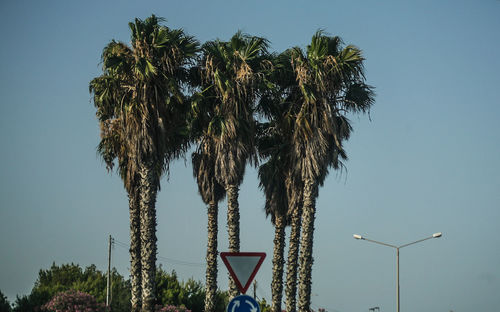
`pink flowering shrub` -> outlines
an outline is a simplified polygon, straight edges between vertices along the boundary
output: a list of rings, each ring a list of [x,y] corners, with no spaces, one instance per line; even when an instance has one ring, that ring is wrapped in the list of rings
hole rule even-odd
[[[155,312],[191,312],[191,310],[187,309],[184,307],[179,307],[171,305],[168,305],[164,307],[157,305],[155,308]]]
[[[68,290],[68,291],[57,293],[49,302],[42,306],[42,311],[55,312],[105,312],[106,310],[105,305],[97,302],[95,298],[89,294],[79,291],[72,290]]]

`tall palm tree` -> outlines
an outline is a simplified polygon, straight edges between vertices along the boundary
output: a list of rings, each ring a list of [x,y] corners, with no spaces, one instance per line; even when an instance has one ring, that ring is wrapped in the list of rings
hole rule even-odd
[[[285,239],[285,228],[287,225],[288,198],[287,198],[285,170],[280,167],[280,161],[279,156],[275,156],[260,166],[259,171],[260,186],[264,191],[266,199],[265,206],[266,215],[271,216],[271,220],[275,228],[273,258],[272,262],[273,266],[273,273],[271,286],[272,300],[271,311],[276,312],[281,312],[281,306],[283,287],[283,278]]]
[[[294,80],[287,52],[279,55],[272,55],[272,67],[266,72],[263,91],[261,93],[258,107],[263,119],[268,121],[260,124],[258,134],[258,149],[260,158],[268,160],[259,167],[260,188],[265,192],[265,211],[267,216],[271,215],[271,220],[275,228],[273,259],[273,274],[271,286],[272,298],[271,311],[276,312],[282,312],[281,306],[283,289],[285,235],[285,227],[290,223],[289,213],[290,203],[294,203],[291,185],[291,174],[293,166],[290,156],[291,152],[291,136],[293,125],[293,107],[287,100],[287,91]]]
[[[217,136],[212,136],[214,140],[215,164],[215,176],[219,184],[223,186],[226,191],[228,204],[228,221],[229,251],[237,253],[240,249],[239,226],[239,212],[238,197],[239,187],[243,180],[246,163],[255,159],[255,122],[253,114],[254,103],[257,95],[256,87],[259,80],[259,70],[262,66],[267,52],[268,41],[260,37],[249,36],[238,32],[228,42],[212,41],[205,43],[202,48],[203,53],[200,66],[202,81],[202,90],[212,89],[215,96],[216,106],[214,110],[216,114],[210,126],[219,129]],[[232,297],[237,295],[238,291],[233,280],[229,278],[229,290]]]
[[[113,112],[106,112],[106,100],[103,96],[102,100],[94,100],[96,106],[101,130],[101,140],[98,146],[98,153],[106,164],[107,170],[112,171],[115,165],[115,158],[118,162],[118,171],[122,179],[129,198],[130,232],[130,249],[131,279],[131,310],[134,312],[140,311],[142,305],[141,302],[142,287],[141,282],[141,253],[140,234],[139,179],[138,175],[134,170],[134,165],[128,158],[126,151],[126,144],[122,127],[119,119],[113,117]],[[107,84],[99,83],[95,80],[92,87],[96,97],[102,96],[106,89],[100,89]]]
[[[321,31],[317,31],[313,37],[305,52],[298,48],[293,48],[291,60],[295,72],[297,87],[296,101],[297,111],[293,136],[293,157],[296,164],[295,175],[303,182],[302,225],[299,277],[299,311],[310,311],[310,304],[314,224],[316,209],[315,201],[318,195],[318,189],[324,181],[330,168],[338,169],[342,164],[342,159],[348,159],[341,143],[349,138],[352,128],[345,114],[366,112],[374,102],[374,94],[371,87],[365,84],[365,80],[363,64],[364,59],[359,49],[351,44],[343,48],[341,38],[327,36]]]
[[[214,172],[215,166],[214,151],[214,147],[209,138],[201,141],[198,148],[192,155],[193,173],[197,181],[198,189],[203,201],[207,206],[208,225],[207,226],[207,250],[206,259],[207,263],[206,272],[206,285],[205,308],[205,312],[215,312],[216,305],[217,283],[217,271],[218,241],[217,237],[218,233],[218,204],[225,196],[225,189],[216,181]]]
[[[290,220],[290,228],[289,244],[287,260],[287,269],[285,293],[286,297],[286,311],[296,312],[296,305],[297,283],[299,253],[302,221],[302,197],[303,189],[301,181],[295,178],[292,173],[289,173],[287,186],[289,199],[289,204],[288,217]]]
[[[121,42],[112,41],[105,48],[102,56],[103,66],[103,75],[91,81],[90,89],[94,96],[94,101],[106,114],[97,118],[114,118],[119,121],[131,174],[138,179],[140,232],[142,307],[142,311],[152,311],[154,307],[154,287],[156,267],[156,218],[155,201],[162,174],[167,171],[170,161],[186,150],[188,141],[185,135],[186,124],[183,116],[187,111],[182,90],[182,83],[187,77],[186,65],[190,63],[197,50],[197,42],[181,30],[171,29],[159,24],[162,20],[153,15],[145,20],[135,19],[135,23],[129,23],[131,34],[131,47]]]
[[[220,135],[217,128],[212,126],[215,115],[215,106],[213,90],[208,89],[203,92],[195,93],[192,97],[192,109],[190,118],[192,139],[198,142],[197,148],[192,155],[193,174],[196,179],[198,185],[198,189],[203,201],[207,206],[208,223],[207,230],[206,281],[205,312],[215,312],[216,304],[217,284],[218,230],[218,203],[225,198],[225,189],[217,180],[215,176],[215,151],[216,137]],[[194,81],[199,84],[199,76],[195,75]]]
[[[270,192],[279,190],[274,186],[280,186],[279,194],[286,194],[286,199],[281,200],[289,204],[286,210],[286,221],[291,227],[287,260],[286,293],[286,311],[296,311],[297,280],[301,225],[303,187],[301,179],[296,177],[296,165],[292,157],[293,151],[293,135],[296,117],[298,113],[297,96],[300,92],[296,82],[296,76],[291,62],[293,53],[291,49],[273,57],[273,68],[267,72],[265,88],[259,102],[259,112],[270,122],[264,125],[259,137],[259,151],[262,158],[269,158],[267,165],[272,168],[273,175],[268,175],[277,181],[267,184],[271,187],[266,190],[266,203],[276,202]],[[279,311],[281,303],[281,285],[283,260],[273,260],[273,280],[272,284],[273,306],[273,311]],[[275,245],[274,259],[280,258],[275,252],[280,250],[280,245]],[[279,227],[276,227],[276,235],[280,231]],[[281,244],[280,239],[275,239],[276,243]]]

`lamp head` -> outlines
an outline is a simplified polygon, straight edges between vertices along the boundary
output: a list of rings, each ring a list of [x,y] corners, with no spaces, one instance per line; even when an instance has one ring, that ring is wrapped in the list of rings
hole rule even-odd
[[[442,236],[442,233],[440,232],[436,233],[435,233],[431,236],[434,238],[438,238]]]
[[[354,234],[353,237],[356,239],[363,239],[363,237],[362,236],[358,234]]]

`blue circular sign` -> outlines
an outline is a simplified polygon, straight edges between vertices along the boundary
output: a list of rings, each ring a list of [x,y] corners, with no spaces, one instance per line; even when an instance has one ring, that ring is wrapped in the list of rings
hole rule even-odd
[[[229,303],[227,308],[227,312],[260,312],[260,307],[259,305],[255,299],[247,295],[241,295],[232,299]]]

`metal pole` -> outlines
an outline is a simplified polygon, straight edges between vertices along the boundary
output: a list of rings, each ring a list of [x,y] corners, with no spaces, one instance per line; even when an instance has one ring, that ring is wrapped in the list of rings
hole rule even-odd
[[[111,252],[112,238],[110,234],[109,237],[108,256],[108,262],[107,281],[106,302],[106,306],[109,307],[110,301],[110,276],[111,258]]]
[[[400,283],[399,270],[400,272],[399,263],[399,248],[397,248],[397,312],[400,312]]]
[[[369,239],[358,234],[354,234],[353,236],[355,239],[364,240],[374,243],[390,247],[395,248],[397,252],[397,312],[400,312],[400,285],[399,270],[400,272],[399,263],[399,249],[433,238],[438,238],[442,236],[442,232],[437,232],[439,233],[434,233],[432,236],[421,239],[413,242],[398,246],[393,245]]]
[[[253,297],[256,301],[257,299],[256,294],[257,282],[258,281],[254,280],[253,287]]]

